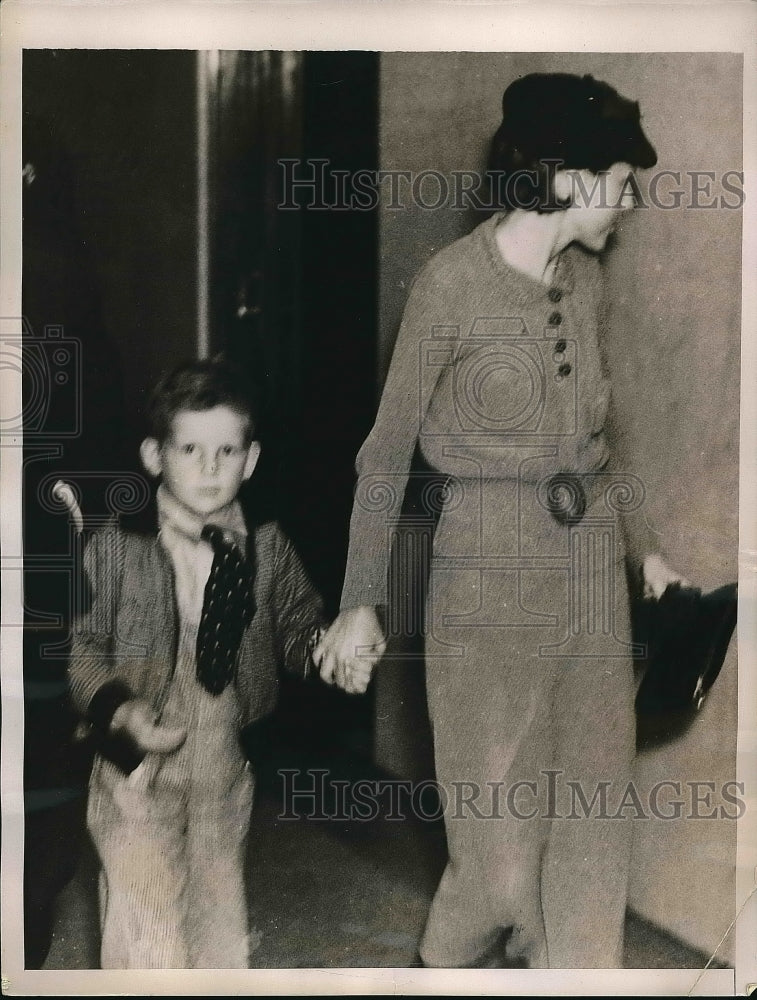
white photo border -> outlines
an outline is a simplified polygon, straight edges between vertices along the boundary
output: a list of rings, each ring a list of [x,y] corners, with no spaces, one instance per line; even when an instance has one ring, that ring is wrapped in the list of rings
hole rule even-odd
[[[605,4],[474,2],[409,2],[236,0],[221,5],[210,2],[28,2],[5,0],[0,11],[1,233],[0,316],[21,316],[21,57],[23,48],[324,49],[459,51],[743,52],[744,56],[744,165],[746,200],[744,205],[742,275],[757,274],[757,7],[750,2]],[[313,994],[684,995],[740,995],[757,982],[757,822],[757,721],[757,371],[757,292],[749,279],[743,281],[739,584],[739,717],[737,776],[745,785],[746,815],[738,825],[736,952],[736,970],[640,970],[531,972],[388,969],[201,971],[58,972],[24,971],[22,903],[23,812],[22,774],[23,696],[20,629],[2,630],[2,967],[4,992],[10,995],[98,995]],[[6,562],[21,546],[21,447],[2,447],[3,621],[21,621],[21,573],[8,571]],[[20,412],[20,381],[3,373],[2,412]]]

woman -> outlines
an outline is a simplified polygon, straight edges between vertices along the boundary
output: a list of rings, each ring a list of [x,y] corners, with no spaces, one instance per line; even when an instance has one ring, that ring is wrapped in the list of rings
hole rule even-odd
[[[516,80],[503,94],[503,120],[491,144],[490,165],[504,209],[434,257],[419,274],[409,296],[375,425],[361,450],[341,614],[315,653],[324,678],[353,691],[363,691],[385,643],[376,610],[386,606],[391,521],[399,511],[416,445],[429,465],[448,478],[433,547],[425,636],[427,692],[438,778],[445,806],[449,862],[435,895],[420,949],[424,965],[436,967],[481,967],[506,962],[537,967],[620,967],[633,811],[627,795],[634,750],[633,682],[625,560],[643,574],[645,590],[658,596],[677,578],[656,551],[642,514],[643,486],[614,456],[609,381],[602,350],[600,253],[622,213],[633,207],[633,169],[653,166],[657,158],[640,125],[639,107],[588,75],[536,74]]]

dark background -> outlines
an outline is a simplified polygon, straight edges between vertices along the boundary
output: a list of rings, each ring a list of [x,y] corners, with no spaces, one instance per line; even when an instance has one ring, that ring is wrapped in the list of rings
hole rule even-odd
[[[26,966],[39,967],[49,944],[50,901],[76,868],[82,825],[89,751],[74,738],[75,724],[65,696],[65,656],[72,597],[72,533],[64,513],[43,502],[41,491],[58,475],[76,487],[88,522],[107,514],[106,487],[120,475],[137,476],[146,396],[164,369],[197,355],[198,56],[186,51],[26,50],[23,63],[23,155],[28,168],[24,196],[23,309],[28,321],[24,394],[25,414],[34,413],[41,391],[51,402],[43,421],[25,436],[24,511],[25,558],[26,824]],[[264,457],[245,500],[254,517],[277,516],[291,536],[333,615],[338,607],[351,506],[354,456],[369,429],[375,404],[377,333],[376,212],[280,212],[281,157],[327,158],[335,170],[377,167],[378,55],[373,53],[261,53],[220,53],[203,111],[209,128],[210,348],[239,360],[257,380],[265,403],[260,430]],[[351,698],[320,683],[285,683],[277,716],[255,743],[257,753],[303,755],[311,765],[330,756],[370,758],[372,746],[372,698]],[[64,391],[54,381],[55,365],[51,362],[48,386],[33,377],[32,357],[50,353],[51,326],[76,342],[77,367]],[[70,410],[81,405],[80,433],[66,437]]]

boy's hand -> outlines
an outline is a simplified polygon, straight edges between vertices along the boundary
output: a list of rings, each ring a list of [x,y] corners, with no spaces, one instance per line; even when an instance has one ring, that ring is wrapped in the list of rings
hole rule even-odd
[[[121,731],[127,733],[141,751],[162,754],[169,754],[175,751],[184,743],[187,733],[183,727],[160,726],[154,711],[148,702],[137,699],[131,699],[122,703],[114,713],[110,728],[111,733]]]
[[[375,609],[369,605],[342,611],[313,651],[313,661],[320,670],[322,680],[329,684],[336,684],[348,693],[364,693],[370,681],[373,670],[385,651],[386,643]]]
[[[643,580],[644,584],[643,597],[659,599],[670,584],[678,583],[683,589],[691,587],[690,582],[669,567],[658,553],[647,556],[643,562]]]

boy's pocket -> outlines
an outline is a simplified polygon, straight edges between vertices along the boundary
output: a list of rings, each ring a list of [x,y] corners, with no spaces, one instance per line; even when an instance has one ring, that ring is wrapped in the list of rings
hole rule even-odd
[[[117,815],[120,823],[141,823],[162,810],[163,794],[156,799],[154,792],[154,782],[162,764],[162,756],[149,753],[135,770],[126,774],[110,761],[100,758],[91,778],[87,821],[91,831],[104,824],[110,824]]]

